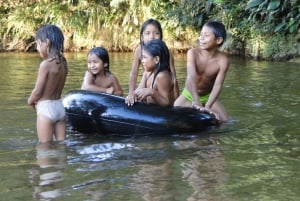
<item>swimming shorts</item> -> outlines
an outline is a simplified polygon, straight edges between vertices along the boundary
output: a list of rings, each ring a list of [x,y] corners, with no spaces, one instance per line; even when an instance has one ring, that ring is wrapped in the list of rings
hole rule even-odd
[[[56,122],[64,119],[65,117],[65,110],[63,104],[61,100],[42,100],[41,102],[40,100],[36,106],[37,115],[43,115],[50,119],[52,122]]]
[[[192,95],[185,87],[182,92],[183,97],[191,102],[193,101]],[[199,97],[200,104],[201,102],[204,106],[207,101],[208,101],[210,94],[207,94],[207,95]]]

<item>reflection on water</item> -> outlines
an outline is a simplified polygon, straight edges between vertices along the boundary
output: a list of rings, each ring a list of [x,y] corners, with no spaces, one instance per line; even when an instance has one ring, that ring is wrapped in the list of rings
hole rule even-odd
[[[57,198],[63,195],[63,190],[62,192],[64,181],[64,177],[63,173],[66,166],[66,162],[67,158],[66,153],[66,144],[50,143],[39,143],[36,147],[37,168],[31,171],[30,179],[32,183],[34,188],[33,197],[39,200],[49,200]]]
[[[290,62],[286,63],[255,62],[231,57],[231,66],[225,81],[221,99],[232,120],[227,124],[218,129],[186,136],[146,136],[132,137],[85,135],[69,131],[65,144],[38,144],[35,126],[36,114],[26,103],[34,84],[40,59],[38,54],[8,53],[1,53],[0,95],[1,97],[0,114],[0,195],[8,201],[23,200],[99,200],[119,201],[128,200],[134,201],[181,200],[193,201],[197,200],[226,201],[261,200],[265,201],[298,200],[299,196],[300,139],[299,94],[300,77],[299,64]],[[79,89],[86,69],[86,53],[70,53],[66,55],[69,62],[69,75],[63,95],[72,89]],[[132,60],[132,53],[126,54],[111,54],[111,71],[117,75],[126,94],[128,90],[128,76]],[[181,90],[186,76],[185,55],[175,55],[175,62]]]

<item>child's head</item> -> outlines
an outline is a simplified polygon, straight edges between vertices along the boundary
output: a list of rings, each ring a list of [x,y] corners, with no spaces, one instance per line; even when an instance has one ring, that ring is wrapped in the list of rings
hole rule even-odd
[[[36,33],[35,38],[36,41],[45,42],[49,44],[47,44],[48,48],[48,57],[54,57],[63,53],[64,45],[64,36],[61,30],[57,26],[49,24],[49,25],[42,26]]]
[[[169,50],[165,43],[162,40],[158,39],[153,39],[145,44],[143,47],[143,56],[146,54],[154,58],[156,57],[158,60],[158,69],[156,69],[160,71],[163,70],[169,70],[170,68],[169,63],[170,57]]]
[[[105,48],[101,47],[95,47],[91,49],[90,50],[88,53],[88,59],[92,56],[96,56],[96,58],[101,60],[103,64],[104,70],[106,72],[110,72],[109,67],[109,56],[108,52]],[[89,63],[88,64],[89,66]]]
[[[154,68],[154,72],[155,72],[153,81],[152,86],[154,83],[154,81],[157,74],[162,71],[166,70],[170,72],[170,67],[169,63],[170,57],[169,50],[165,43],[162,40],[158,39],[153,39],[148,42],[143,46],[142,57],[142,63],[143,65],[147,65],[146,62],[148,62],[150,59],[150,64],[154,64],[157,66]],[[148,67],[150,67],[151,69],[152,66],[144,66],[146,71]]]
[[[222,38],[222,40],[219,45],[220,47],[226,39],[226,30],[224,24],[219,21],[213,20],[211,20],[207,22],[203,25],[203,27],[207,27],[211,29],[211,30],[214,34],[216,39],[218,38]]]
[[[162,40],[163,36],[161,25],[157,20],[153,19],[147,19],[143,24],[140,31],[140,44],[142,44],[142,45],[150,40],[154,39],[158,39]]]

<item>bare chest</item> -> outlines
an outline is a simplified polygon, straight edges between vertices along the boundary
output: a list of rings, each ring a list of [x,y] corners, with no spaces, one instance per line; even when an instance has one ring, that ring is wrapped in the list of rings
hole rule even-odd
[[[94,84],[101,87],[110,87],[112,84],[112,80],[111,82],[110,76],[96,76],[94,79]]]

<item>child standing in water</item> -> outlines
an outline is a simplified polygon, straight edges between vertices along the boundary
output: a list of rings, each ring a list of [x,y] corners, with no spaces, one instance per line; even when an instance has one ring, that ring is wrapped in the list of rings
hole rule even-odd
[[[141,28],[140,33],[140,43],[135,50],[134,54],[134,58],[131,71],[130,73],[129,82],[129,92],[127,98],[128,99],[133,99],[134,96],[133,93],[136,87],[136,84],[138,75],[139,67],[141,63],[142,49],[143,45],[149,41],[154,39],[158,39],[162,40],[163,36],[161,25],[157,20],[153,19],[148,19],[148,20],[144,22]],[[174,65],[174,60],[173,56],[170,51],[169,53],[170,57],[169,63],[171,72],[172,72],[173,89],[175,97],[176,98],[179,94],[178,85],[176,77],[176,73]],[[132,100],[129,102],[133,102],[136,100]]]
[[[123,91],[116,76],[112,73],[110,72],[109,67],[109,57],[108,53],[106,49],[102,47],[96,47],[91,49],[88,53],[87,63],[88,69],[85,74],[84,81],[83,81],[81,89],[84,90],[96,91],[103,92],[120,96],[123,96]]]
[[[67,62],[63,54],[64,35],[56,25],[45,25],[36,32],[35,38],[38,51],[43,60],[40,64],[37,78],[35,86],[28,100],[29,105],[36,109],[37,115],[37,130],[39,141],[42,143],[49,142],[54,138],[59,141],[63,141],[66,137],[66,133],[65,110],[61,100],[61,96],[65,83],[68,72]]]
[[[201,31],[199,40],[200,42],[199,47],[190,49],[187,53],[187,76],[184,88],[181,95],[177,99],[173,106],[195,107],[200,110],[207,111],[215,114],[216,118],[220,121],[223,122],[228,120],[228,116],[219,99],[219,98],[226,73],[229,67],[229,60],[227,56],[219,51],[218,48],[222,45],[226,38],[226,31],[224,26],[221,22],[215,21],[208,21],[203,27]]]
[[[174,96],[174,92],[173,79],[169,63],[170,59],[169,50],[163,41],[159,39],[153,39],[148,42],[142,46],[142,57],[141,61],[144,71],[141,81],[138,87],[132,94],[133,98],[126,97],[125,102],[129,105],[133,105],[137,101],[143,101],[147,103],[152,103],[157,104],[163,106],[172,106],[175,99]]]

